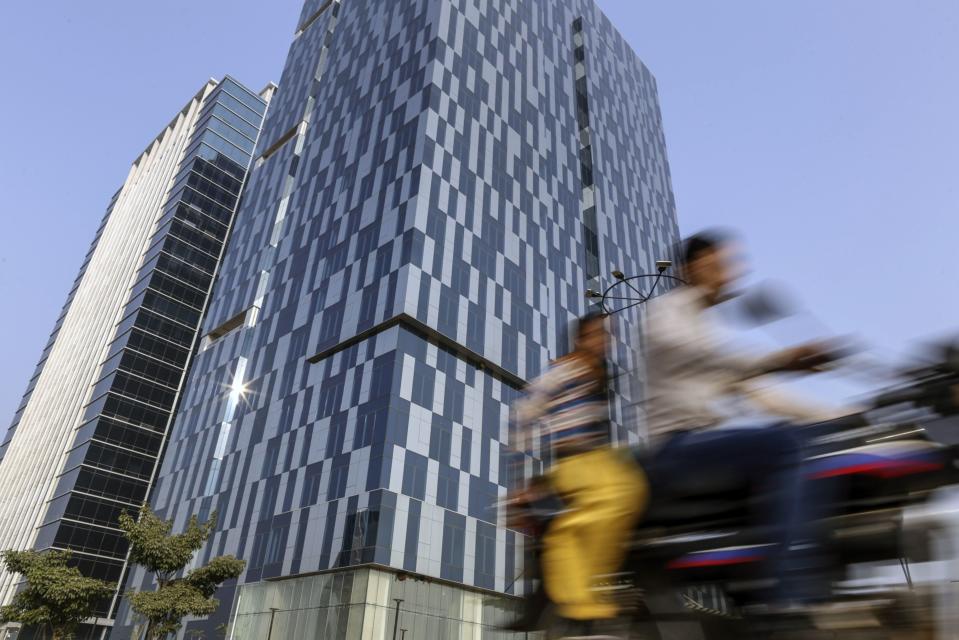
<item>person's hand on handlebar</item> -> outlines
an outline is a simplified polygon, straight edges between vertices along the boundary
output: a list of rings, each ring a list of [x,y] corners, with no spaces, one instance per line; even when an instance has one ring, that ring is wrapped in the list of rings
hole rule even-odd
[[[784,371],[814,371],[820,369],[824,366],[837,360],[843,355],[843,351],[835,341],[816,341],[783,350],[779,354],[780,365],[777,370]]]

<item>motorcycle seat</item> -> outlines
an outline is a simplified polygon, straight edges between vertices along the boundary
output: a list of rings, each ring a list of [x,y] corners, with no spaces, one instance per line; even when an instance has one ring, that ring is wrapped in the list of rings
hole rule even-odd
[[[642,523],[642,527],[679,527],[687,525],[701,526],[705,523],[721,521],[739,521],[746,517],[748,502],[744,496],[734,493],[725,495],[717,494],[705,496],[694,496],[681,499],[672,498],[660,499],[654,495]]]
[[[646,450],[635,450],[634,457],[645,471],[649,479],[651,500],[642,526],[672,527],[716,521],[738,520],[744,516],[748,507],[749,487],[743,475],[733,468],[717,473],[706,475],[693,472],[682,476],[667,483],[658,477],[655,457]]]

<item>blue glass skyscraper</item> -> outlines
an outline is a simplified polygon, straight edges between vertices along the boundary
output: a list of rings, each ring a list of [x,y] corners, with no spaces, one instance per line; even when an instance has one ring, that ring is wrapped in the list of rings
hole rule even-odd
[[[509,598],[529,588],[522,571],[523,537],[505,527],[495,505],[513,479],[505,463],[509,406],[527,380],[567,349],[566,324],[589,306],[584,294],[617,268],[629,273],[650,273],[678,236],[655,80],[592,0],[307,0],[254,156],[255,160],[203,327],[204,340],[192,368],[151,504],[180,528],[191,514],[218,515],[218,528],[199,558],[232,552],[248,562],[238,583],[221,589],[222,611],[209,620],[189,622],[186,632],[228,625],[232,639],[300,637],[386,638],[395,623],[416,638],[470,637],[498,622]],[[641,434],[636,310],[617,316],[613,361],[620,375],[613,403],[614,440],[628,442]],[[148,577],[134,572],[129,587],[147,586]],[[525,461],[530,473],[543,462],[539,454]]]

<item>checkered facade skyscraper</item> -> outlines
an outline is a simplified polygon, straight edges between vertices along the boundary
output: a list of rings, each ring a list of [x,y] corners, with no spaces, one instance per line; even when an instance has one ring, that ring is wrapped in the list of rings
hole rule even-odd
[[[461,637],[452,625],[490,625],[496,615],[469,595],[481,590],[517,595],[529,586],[522,572],[523,540],[505,527],[494,505],[511,481],[505,462],[509,406],[525,381],[567,348],[566,324],[586,310],[585,292],[618,268],[628,273],[650,273],[678,236],[655,80],[591,0],[307,0],[277,92],[271,103],[203,330],[205,337],[194,364],[152,499],[153,507],[181,527],[191,514],[218,514],[218,529],[198,559],[231,552],[248,561],[238,585],[223,588],[221,613],[189,629],[231,625],[236,638],[262,638],[272,617],[275,637],[301,637],[323,628],[330,637],[375,637],[393,624],[393,598],[403,598],[413,637]],[[643,430],[636,404],[641,376],[623,374],[613,401],[615,441],[635,440]],[[617,372],[637,373],[637,315],[618,316],[613,357]],[[450,606],[438,606],[417,589],[441,589]],[[424,582],[395,580],[395,572],[428,579]],[[130,586],[145,584],[143,574],[133,573]]]

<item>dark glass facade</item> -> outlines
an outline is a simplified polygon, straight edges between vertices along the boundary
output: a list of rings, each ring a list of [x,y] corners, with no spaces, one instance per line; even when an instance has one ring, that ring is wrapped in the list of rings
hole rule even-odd
[[[35,543],[37,549],[70,549],[83,573],[119,584],[124,572],[127,544],[116,523],[121,512],[135,512],[146,499],[164,447],[165,436],[197,338],[198,328],[231,225],[267,102],[227,76],[207,97],[129,294],[128,300],[93,389]],[[97,616],[109,618],[116,601],[102,602]]]

